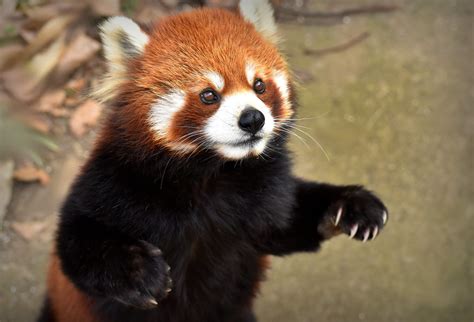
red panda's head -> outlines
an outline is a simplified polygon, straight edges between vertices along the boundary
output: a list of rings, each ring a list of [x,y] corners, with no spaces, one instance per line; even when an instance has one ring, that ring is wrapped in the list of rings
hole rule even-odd
[[[125,102],[115,113],[120,114],[121,126],[131,139],[144,147],[163,147],[176,154],[185,156],[206,150],[211,151],[222,158],[235,160],[260,155],[274,137],[278,135],[293,113],[290,97],[290,82],[287,66],[276,48],[277,36],[272,7],[266,0],[241,0],[238,13],[217,9],[201,9],[169,17],[160,21],[148,33],[126,17],[111,18],[101,26],[105,55],[108,62],[109,72],[97,93],[104,100],[115,98]]]

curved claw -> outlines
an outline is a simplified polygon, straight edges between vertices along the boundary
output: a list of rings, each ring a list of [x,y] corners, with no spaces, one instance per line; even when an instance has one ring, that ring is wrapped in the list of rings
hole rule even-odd
[[[355,224],[351,229],[350,235],[348,236],[352,239],[356,234],[358,229],[358,224]]]
[[[370,230],[369,228],[365,230],[364,235],[363,242],[365,243],[368,239],[370,234]]]
[[[148,300],[149,303],[153,305],[158,305],[158,302],[153,298],[152,298]]]
[[[371,240],[373,240],[377,237],[379,230],[378,226],[375,226]]]
[[[156,248],[154,250],[153,248],[150,252],[151,255],[154,256],[158,256],[162,255],[162,251],[160,249]]]
[[[334,225],[337,226],[340,221],[342,215],[343,207],[340,207],[337,214]]]
[[[383,224],[385,225],[387,221],[388,217],[387,211],[384,211],[383,214]]]

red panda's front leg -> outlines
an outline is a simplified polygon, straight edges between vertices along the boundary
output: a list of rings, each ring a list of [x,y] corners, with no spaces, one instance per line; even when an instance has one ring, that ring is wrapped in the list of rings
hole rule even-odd
[[[144,309],[150,309],[155,307],[161,299],[165,298],[171,289],[171,280],[169,276],[170,269],[158,248],[145,241],[131,239],[104,225],[84,215],[73,215],[62,221],[58,233],[57,250],[65,275],[82,291],[94,297],[113,299],[127,305]]]
[[[306,181],[299,179],[295,179],[296,183],[295,200],[290,224],[287,229],[279,230],[267,236],[266,240],[263,244],[263,251],[271,254],[282,255],[300,251],[310,251],[317,250],[321,242],[340,234],[345,234],[350,237],[364,242],[375,238],[383,228],[388,218],[388,213],[386,207],[378,197],[361,186],[354,185],[346,186],[340,186]]]

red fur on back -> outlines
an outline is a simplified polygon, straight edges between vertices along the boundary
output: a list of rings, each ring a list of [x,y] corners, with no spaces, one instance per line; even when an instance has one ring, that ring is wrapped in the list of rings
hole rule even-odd
[[[92,314],[91,307],[91,300],[77,289],[64,274],[61,269],[60,260],[54,253],[51,257],[48,275],[47,283],[49,303],[56,322],[104,322],[99,320]]]

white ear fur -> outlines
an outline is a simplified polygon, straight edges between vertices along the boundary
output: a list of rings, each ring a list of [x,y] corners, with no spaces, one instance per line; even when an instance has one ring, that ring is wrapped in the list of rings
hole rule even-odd
[[[142,54],[146,45],[148,44],[149,38],[147,34],[141,30],[137,24],[129,18],[118,16],[106,20],[99,28],[104,50],[104,55],[107,61],[108,68],[108,72],[101,83],[100,88],[96,89],[94,96],[101,101],[105,101],[111,99],[116,93],[117,89],[127,77],[127,60],[133,58]]]
[[[243,18],[254,25],[257,31],[258,31],[266,38],[273,43],[277,45],[278,41],[277,28],[274,16],[274,11],[272,6],[268,0],[241,0],[239,4],[240,12]]]

